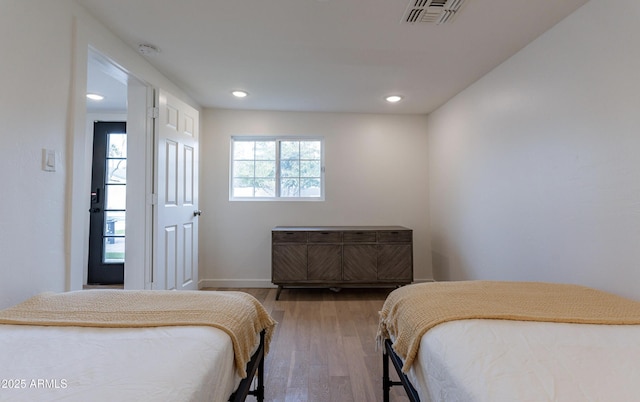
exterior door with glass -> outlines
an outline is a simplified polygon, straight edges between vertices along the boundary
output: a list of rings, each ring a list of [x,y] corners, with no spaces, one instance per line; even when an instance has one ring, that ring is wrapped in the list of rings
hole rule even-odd
[[[94,136],[90,218],[88,277],[87,284],[124,284],[126,189],[127,139],[125,122],[99,122],[94,122]]]

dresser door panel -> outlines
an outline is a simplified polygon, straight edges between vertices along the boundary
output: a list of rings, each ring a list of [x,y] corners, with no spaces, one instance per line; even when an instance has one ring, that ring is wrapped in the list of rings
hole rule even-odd
[[[307,280],[307,245],[302,245],[291,244],[287,245],[273,245],[272,250],[272,280],[277,282],[280,281],[302,281]]]
[[[411,245],[386,245],[379,245],[378,254],[378,280],[412,280],[412,249]]]
[[[349,281],[377,281],[377,247],[374,245],[344,245],[343,248],[344,280]]]
[[[308,280],[315,280],[338,281],[342,279],[342,245],[315,245],[308,245]]]

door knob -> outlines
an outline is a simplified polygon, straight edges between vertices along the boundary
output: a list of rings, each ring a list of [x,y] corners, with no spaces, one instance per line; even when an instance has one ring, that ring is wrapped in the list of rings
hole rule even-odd
[[[202,213],[202,211],[200,210],[195,210],[193,213],[194,217],[196,216],[200,216]]]

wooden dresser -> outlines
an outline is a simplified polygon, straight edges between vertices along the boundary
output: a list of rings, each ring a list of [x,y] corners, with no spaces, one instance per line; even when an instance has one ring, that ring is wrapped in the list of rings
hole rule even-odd
[[[412,230],[402,226],[331,226],[295,227],[278,226],[272,229],[272,282],[278,286],[277,300],[283,287],[328,287],[332,288],[353,287],[384,287],[405,285],[413,282],[413,253]]]

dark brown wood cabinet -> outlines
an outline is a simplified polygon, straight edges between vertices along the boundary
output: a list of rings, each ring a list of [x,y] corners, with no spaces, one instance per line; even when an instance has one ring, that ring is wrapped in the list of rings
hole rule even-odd
[[[400,286],[413,282],[412,230],[402,226],[349,226],[291,227],[279,226],[272,229],[272,282],[278,286],[277,300],[283,287],[359,287]]]

